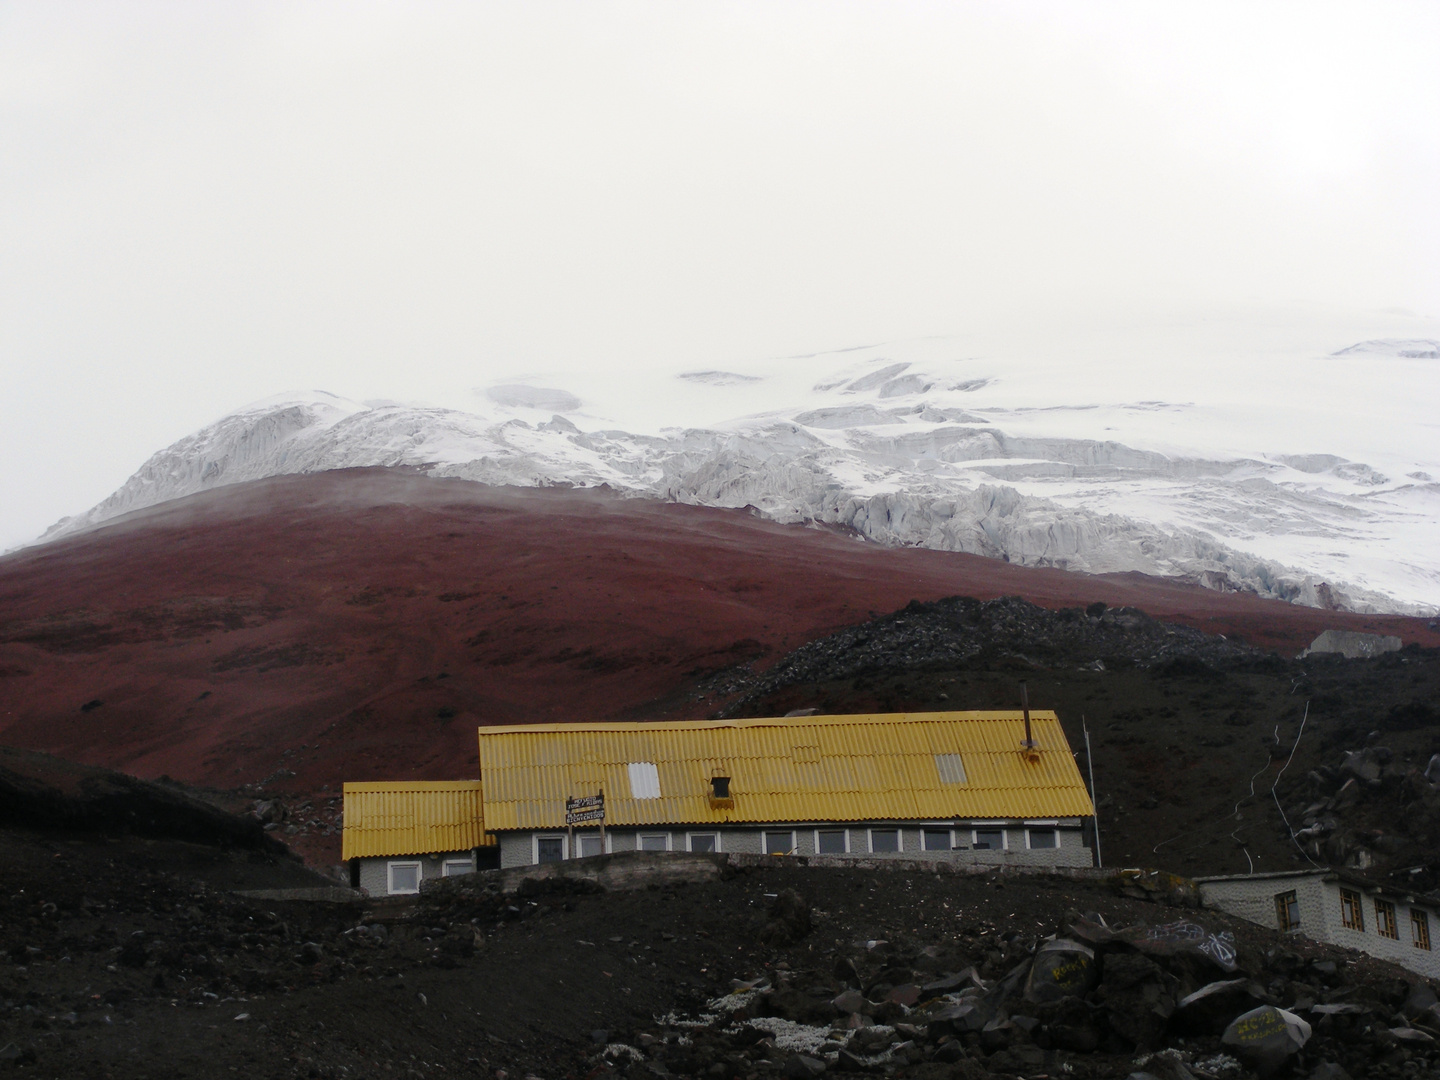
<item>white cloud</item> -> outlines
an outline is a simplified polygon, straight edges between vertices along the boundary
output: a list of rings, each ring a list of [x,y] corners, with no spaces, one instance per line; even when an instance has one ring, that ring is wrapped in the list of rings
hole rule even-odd
[[[239,403],[294,385],[324,386],[355,398],[417,396],[533,372],[694,368],[901,336],[1045,323],[1059,341],[1070,321],[1287,304],[1438,312],[1440,73],[1427,53],[1438,19],[1432,6],[1033,4],[345,4],[55,4],[0,8],[0,451],[12,465],[0,495],[12,509],[1,546],[101,497],[152,449]]]

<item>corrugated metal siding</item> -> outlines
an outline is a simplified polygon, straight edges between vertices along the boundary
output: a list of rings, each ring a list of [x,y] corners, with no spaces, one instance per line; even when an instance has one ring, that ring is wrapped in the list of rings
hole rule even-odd
[[[498,843],[495,836],[484,833],[482,790],[478,781],[440,782],[396,782],[348,783],[344,784],[342,859],[459,851]]]
[[[1025,732],[1020,711],[1000,712],[901,714],[702,722],[676,724],[552,725],[480,728],[479,747],[487,826],[492,830],[564,827],[564,798],[605,790],[607,825],[751,822],[912,820],[964,818],[1031,818],[1092,816],[1093,807],[1055,713],[1031,711],[1033,736],[1039,745],[1038,760],[1031,761],[1020,749]],[[628,762],[653,762],[659,770],[661,798],[635,800],[629,787]],[[934,755],[959,753],[963,759],[967,784],[943,784]],[[732,810],[711,807],[708,782],[712,775],[731,776]]]

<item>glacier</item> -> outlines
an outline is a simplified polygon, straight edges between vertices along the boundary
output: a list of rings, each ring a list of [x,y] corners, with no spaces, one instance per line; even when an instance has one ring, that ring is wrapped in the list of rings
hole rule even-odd
[[[867,541],[974,553],[1023,564],[1098,573],[1135,571],[1314,606],[1361,611],[1429,613],[1440,609],[1440,440],[1435,437],[1440,366],[1434,340],[1371,340],[1323,354],[1258,364],[1253,356],[1224,357],[1197,370],[1131,360],[1097,383],[1094,363],[967,355],[951,339],[924,339],[718,369],[659,371],[625,380],[571,375],[564,388],[517,378],[455,393],[447,403],[358,402],[322,391],[280,395],[246,406],[157,452],[105,501],[50,528],[42,541],[94,528],[118,516],[210,488],[278,475],[363,466],[404,466],[432,475],[508,485],[605,485],[619,493],[699,505],[751,509],[778,522],[840,527]],[[1307,381],[1325,393],[1296,393]]]

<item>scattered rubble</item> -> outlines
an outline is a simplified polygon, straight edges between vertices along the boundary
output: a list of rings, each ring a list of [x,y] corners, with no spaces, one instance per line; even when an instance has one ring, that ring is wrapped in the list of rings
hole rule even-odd
[[[818,1076],[1123,1078],[1139,1072],[1168,1080],[1250,1080],[1269,1061],[1222,1039],[1236,1018],[1267,1007],[1289,1014],[1312,1029],[1276,1073],[1303,1077],[1326,1065],[1358,1077],[1425,1077],[1439,1065],[1440,1010],[1433,986],[1372,959],[1274,933],[1195,907],[1168,874],[1136,874],[1095,881],[1032,875],[970,875],[812,866],[793,859],[758,860],[701,883],[658,876],[652,885],[614,893],[580,877],[526,878],[482,873],[411,899],[317,904],[259,897],[256,886],[281,886],[303,870],[288,860],[238,850],[199,857],[193,845],[140,839],[72,841],[0,829],[7,888],[0,891],[0,1068],[23,1075],[204,1076],[229,1074],[334,1080],[413,1075],[651,1080],[668,1075],[733,1080]]]
[[[1435,862],[1432,840],[1440,837],[1440,754],[1432,754],[1424,770],[1378,742],[1378,731],[1363,748],[1342,751],[1338,757],[1309,771],[1291,791],[1287,817],[1294,829],[1294,842],[1314,862],[1360,870],[1399,865],[1406,886],[1422,891],[1440,886],[1440,865]]]
[[[981,601],[966,597],[953,597],[931,602],[913,601],[901,610],[804,645],[758,676],[744,670],[727,672],[703,688],[705,694],[738,695],[722,712],[723,716],[742,715],[752,703],[788,685],[849,678],[889,671],[913,672],[933,667],[982,669],[1010,665],[1104,671],[1125,667],[1159,670],[1174,668],[1189,673],[1263,662],[1266,654],[1249,646],[1182,625],[1159,622],[1137,608],[1109,608],[1099,601],[1085,608],[1046,609],[1017,596]]]
[[[1318,1075],[1430,1075],[1440,1062],[1429,1026],[1438,1024],[1428,984],[1415,983],[1407,1007],[1431,1022],[1393,1026],[1401,989],[1351,984],[1333,962],[1305,964],[1301,956],[1274,946],[1239,963],[1235,934],[1188,919],[1157,925],[1110,926],[1098,912],[1083,916],[1071,911],[1056,934],[1028,935],[998,928],[962,937],[964,948],[870,940],[841,944],[832,957],[807,955],[804,967],[779,960],[765,979],[735,981],[731,993],[711,999],[695,1013],[672,1012],[634,1044],[608,1047],[594,1062],[636,1078],[667,1074],[724,1077],[775,1074],[791,1077],[867,1074],[974,1077],[1042,1073],[1099,1077],[1240,1078],[1319,1070]],[[982,957],[980,969],[947,970],[970,956]],[[1204,981],[1239,970],[1239,977]]]

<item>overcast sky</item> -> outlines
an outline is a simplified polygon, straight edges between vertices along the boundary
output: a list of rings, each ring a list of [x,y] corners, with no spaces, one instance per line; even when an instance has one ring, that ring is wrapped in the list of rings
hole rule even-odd
[[[1367,326],[1393,318],[1397,335],[1440,314],[1440,4],[1351,4],[716,3],[66,3],[0,3],[0,548],[108,495],[153,451],[239,405],[285,389],[322,388],[353,397],[423,397],[435,388],[536,373],[713,366],[911,336],[1041,326],[1061,341],[1067,324],[1252,312],[1355,312]]]

